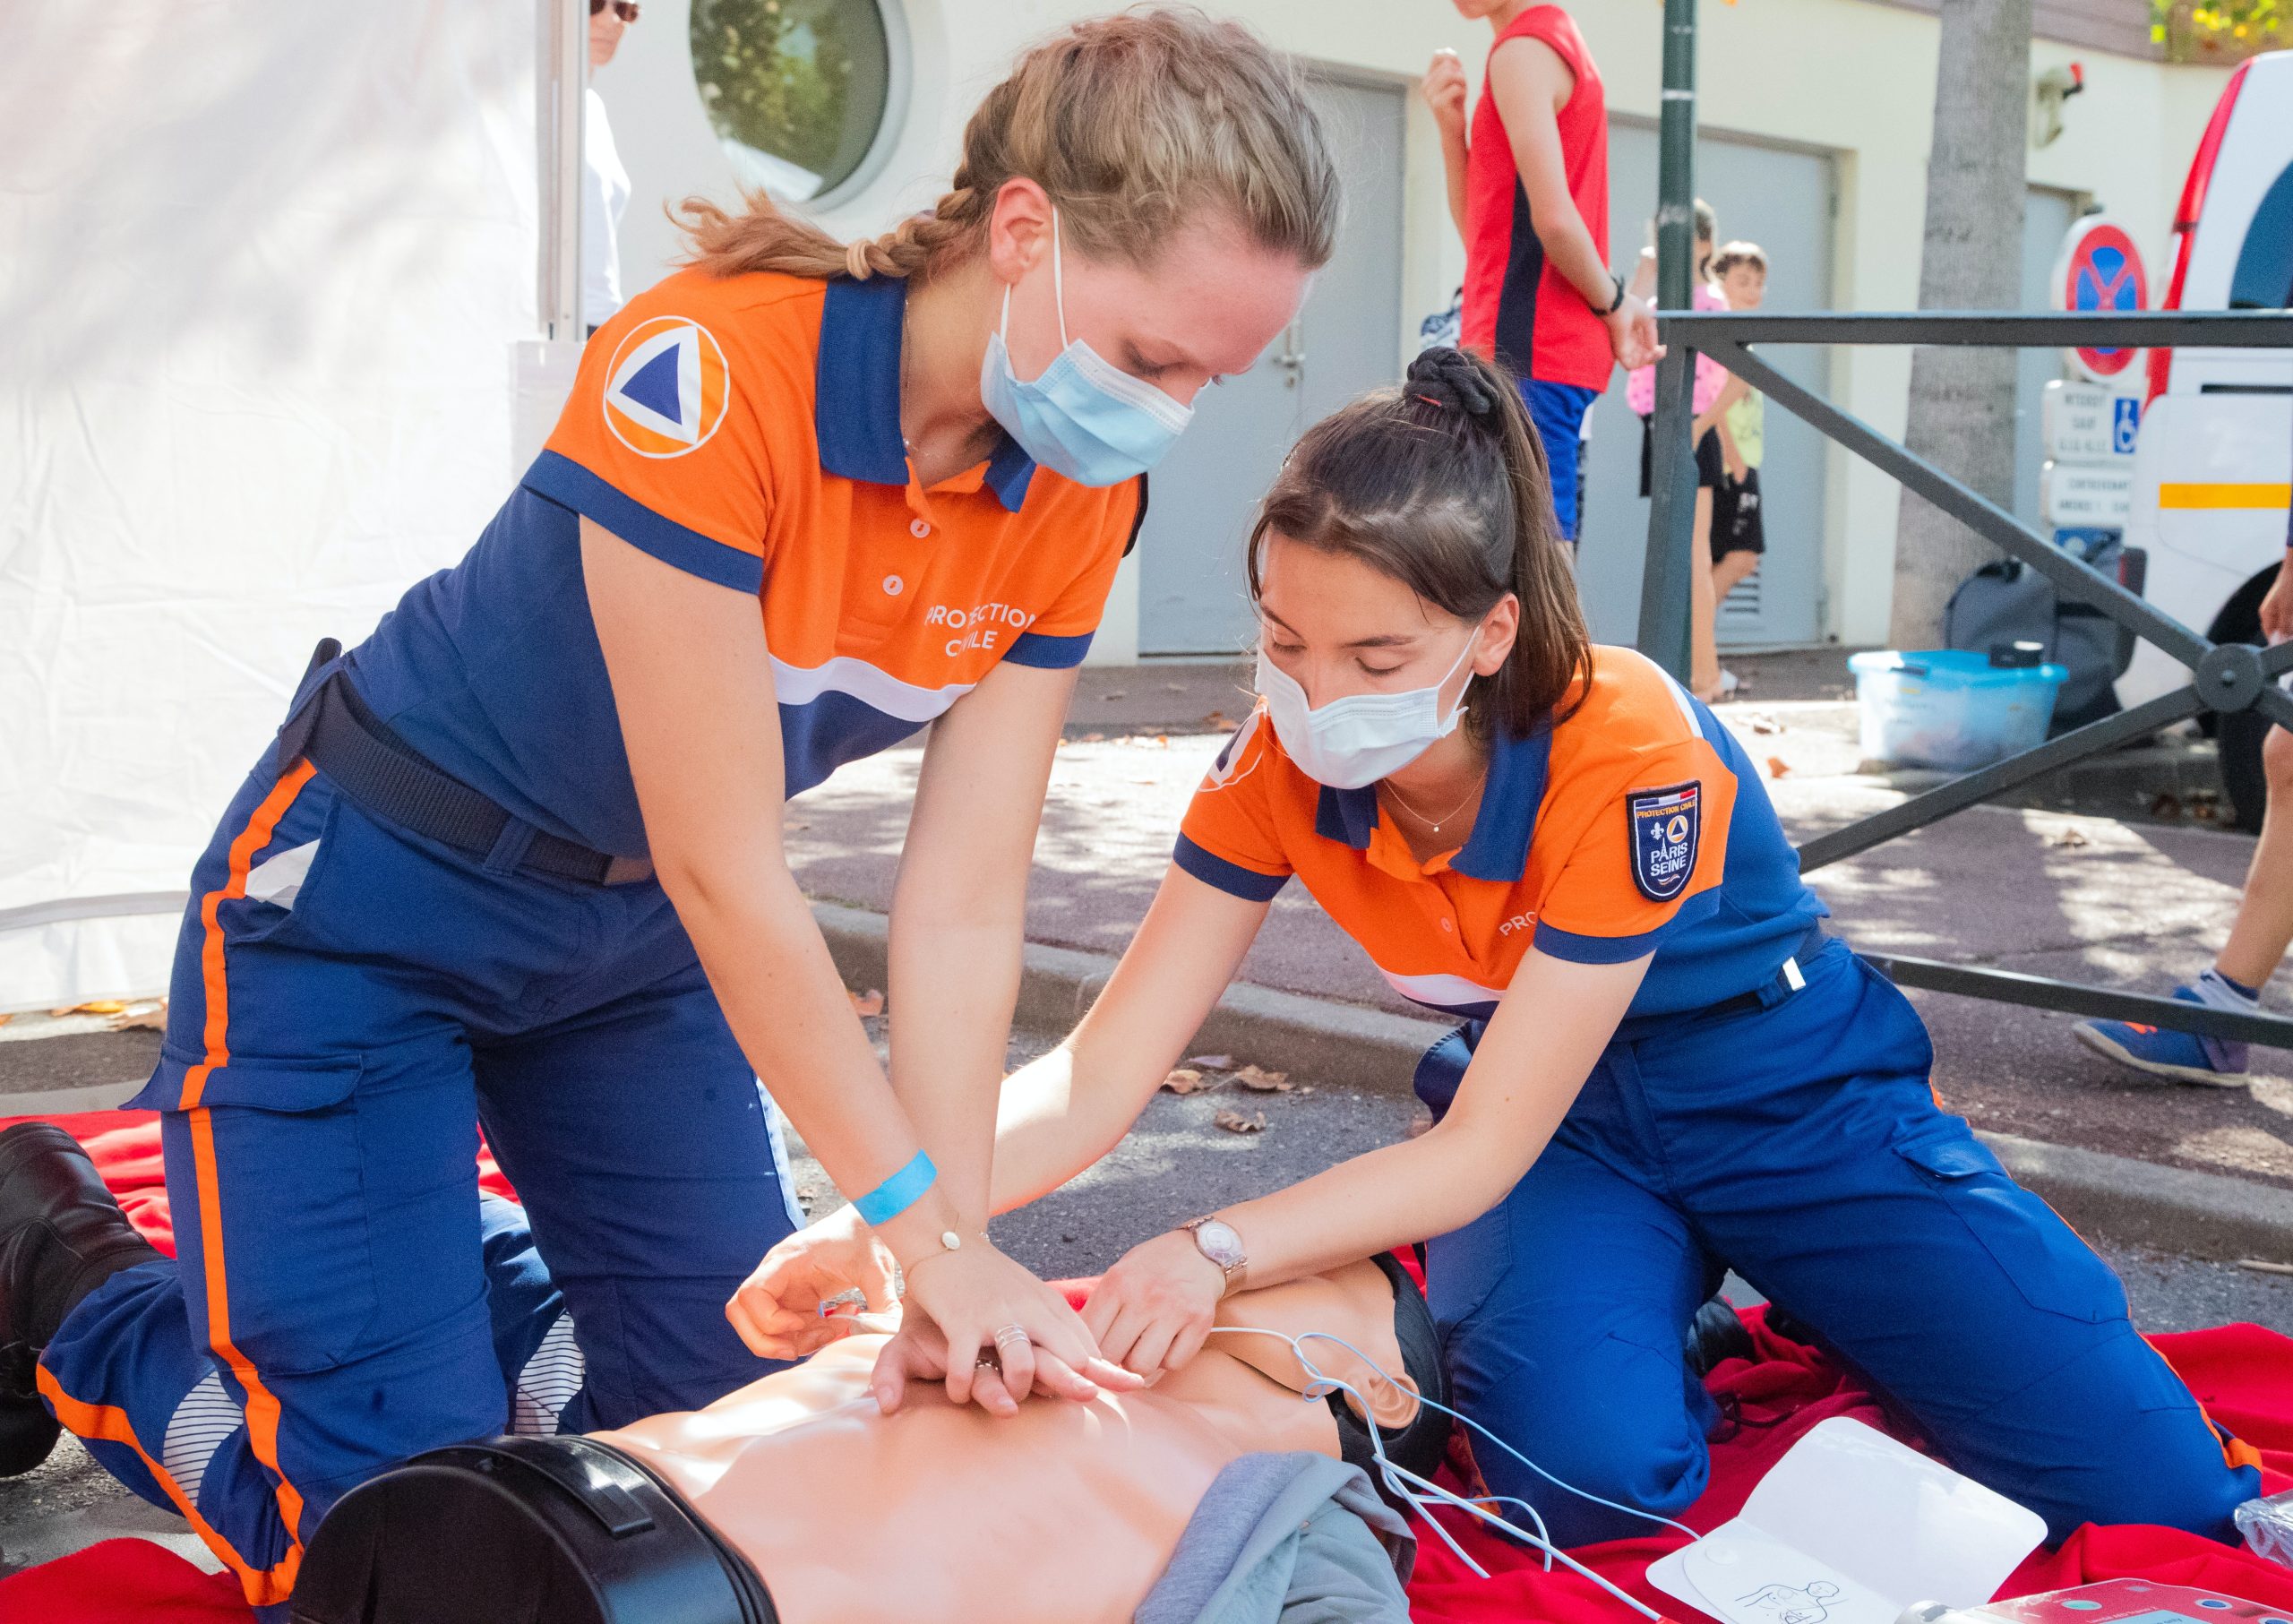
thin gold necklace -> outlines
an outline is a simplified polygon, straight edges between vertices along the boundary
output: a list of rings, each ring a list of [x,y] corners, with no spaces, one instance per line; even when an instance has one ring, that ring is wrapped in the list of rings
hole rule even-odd
[[[1410,804],[1389,780],[1382,781],[1381,787],[1392,797],[1398,807],[1428,829],[1430,832],[1438,834],[1446,822],[1455,819],[1482,788],[1488,770],[1485,764],[1464,797],[1438,820],[1433,820]]]

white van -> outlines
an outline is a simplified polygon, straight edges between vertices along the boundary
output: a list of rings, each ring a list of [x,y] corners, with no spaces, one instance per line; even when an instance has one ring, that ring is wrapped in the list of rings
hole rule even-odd
[[[2185,348],[2149,355],[2149,398],[2136,441],[2134,499],[2124,537],[2128,553],[2146,553],[2145,596],[2163,610],[2215,640],[2260,642],[2257,607],[2285,556],[2293,491],[2293,350]],[[2186,310],[2274,309],[2293,305],[2293,50],[2249,58],[2231,76],[2201,141],[2177,211],[2175,262],[2163,308]],[[2247,711],[2220,719],[2221,771],[2242,824],[2257,828],[2265,790],[2258,757],[2265,724]],[[2117,685],[2120,700],[2131,707],[2187,683],[2187,668],[2143,641]]]

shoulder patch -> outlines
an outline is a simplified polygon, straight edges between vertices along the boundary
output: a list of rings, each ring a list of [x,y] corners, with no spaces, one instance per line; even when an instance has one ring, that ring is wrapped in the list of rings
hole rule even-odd
[[[723,421],[731,393],[730,372],[720,347],[706,327],[682,316],[657,316],[636,323],[622,338],[607,367],[602,413],[608,429],[627,449],[654,460],[681,457],[706,443]]]
[[[1670,902],[1679,895],[1695,870],[1700,836],[1700,780],[1666,787],[1629,792],[1626,797],[1626,810],[1630,829],[1630,857],[1633,881],[1643,895],[1653,902]]]

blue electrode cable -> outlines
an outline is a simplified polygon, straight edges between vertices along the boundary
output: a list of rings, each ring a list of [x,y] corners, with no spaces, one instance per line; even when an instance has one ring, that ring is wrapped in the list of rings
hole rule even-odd
[[[1214,1326],[1210,1334],[1259,1335],[1286,1343],[1309,1379],[1308,1401],[1322,1400],[1334,1391],[1350,1395],[1361,1408],[1374,1455],[1388,1489],[1411,1506],[1459,1560],[1481,1578],[1488,1571],[1466,1553],[1429,1508],[1429,1499],[1451,1506],[1544,1552],[1547,1571],[1555,1559],[1651,1620],[1663,1620],[1660,1614],[1550,1543],[1544,1522],[1533,1507],[1515,1497],[1490,1496],[1489,1503],[1519,1505],[1536,1523],[1538,1533],[1532,1534],[1486,1508],[1488,1503],[1464,1498],[1396,1465],[1386,1456],[1381,1431],[1368,1398],[1355,1387],[1318,1369],[1301,1345],[1308,1340],[1327,1341],[1351,1353],[1390,1387],[1400,1388],[1393,1376],[1359,1349],[1333,1333],[1310,1332],[1296,1336],[1263,1328]],[[1672,1518],[1613,1501],[1568,1483],[1536,1464],[1484,1426],[1448,1406],[1417,1393],[1415,1401],[1466,1425],[1557,1488],[1593,1504],[1669,1527],[1699,1542],[1704,1535]]]

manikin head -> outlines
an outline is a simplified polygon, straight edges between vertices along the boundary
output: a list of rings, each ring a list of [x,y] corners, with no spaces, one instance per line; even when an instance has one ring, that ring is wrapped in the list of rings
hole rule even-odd
[[[1382,1255],[1373,1260],[1276,1286],[1239,1293],[1222,1304],[1208,1346],[1231,1354],[1282,1385],[1311,1397],[1322,1385],[1316,1375],[1345,1386],[1323,1392],[1338,1426],[1340,1455],[1378,1480],[1370,1428],[1374,1422],[1384,1454],[1425,1476],[1442,1458],[1450,1425],[1447,1416],[1418,1402],[1420,1395],[1446,1405],[1447,1396],[1435,1328],[1422,1297],[1393,1258]]]

